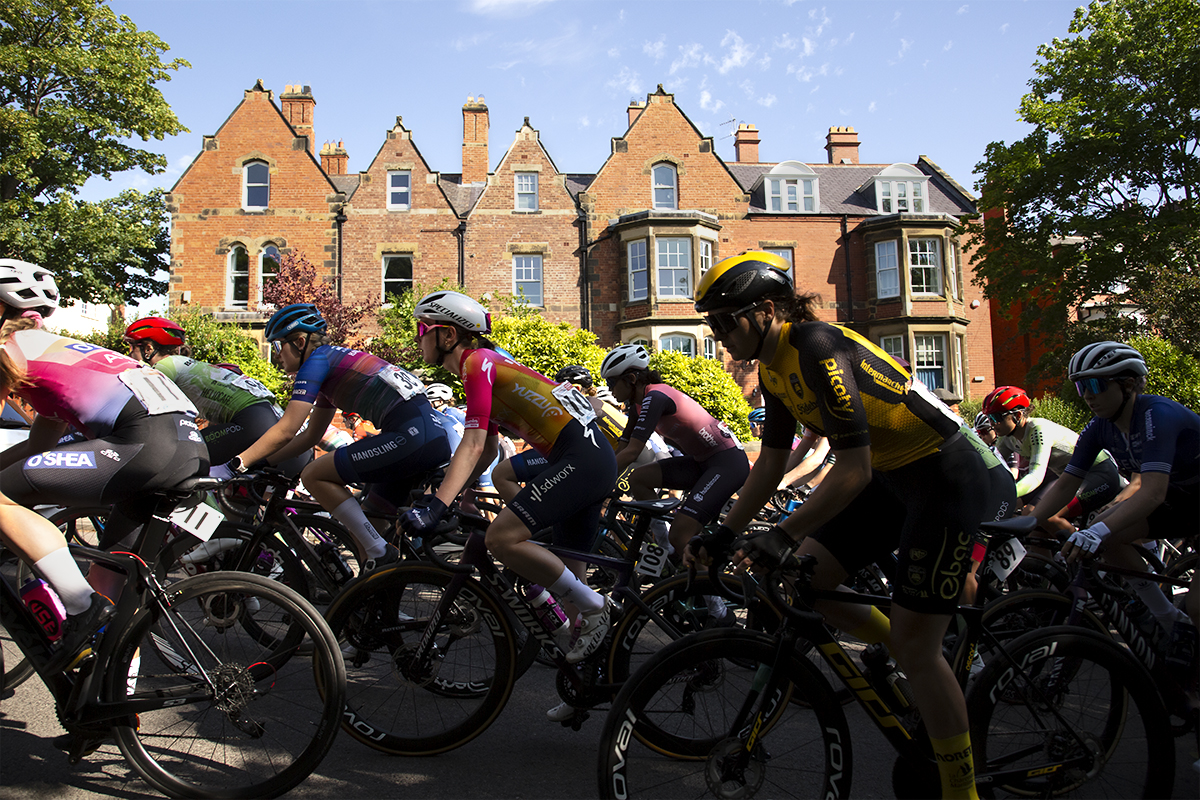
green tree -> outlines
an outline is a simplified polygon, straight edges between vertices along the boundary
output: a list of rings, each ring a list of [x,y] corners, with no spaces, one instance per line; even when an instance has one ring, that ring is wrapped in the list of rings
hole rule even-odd
[[[441,382],[454,387],[460,387],[460,381],[445,369],[425,364],[416,342],[416,321],[414,314],[416,301],[430,292],[438,290],[462,290],[449,279],[443,279],[438,285],[430,287],[419,285],[398,295],[388,295],[386,305],[377,312],[377,321],[380,333],[364,345],[365,350],[393,364],[423,377],[427,383]]]
[[[1156,333],[1192,353],[1200,351],[1200,4],[1197,0],[1097,0],[1077,10],[1067,36],[1040,47],[1030,90],[1022,99],[1018,117],[1033,126],[1031,134],[1012,144],[992,142],[979,166],[982,217],[965,226],[976,253],[976,280],[1001,307],[1022,306],[1021,322],[1027,331],[1064,344],[1036,367],[1039,374],[1057,374],[1077,343],[1100,338],[1123,339],[1136,332]],[[1101,304],[1118,302],[1140,308],[1140,315],[1119,315],[1110,307],[1102,319],[1078,320],[1072,312],[1088,300]]]
[[[65,297],[102,302],[130,302],[165,291],[166,283],[155,278],[158,268],[166,266],[165,210],[158,195],[130,191],[103,203],[80,202],[75,196],[88,178],[137,169],[156,174],[166,167],[165,157],[136,146],[135,140],[148,141],[186,131],[155,85],[170,78],[170,72],[190,64],[180,59],[164,63],[159,56],[170,48],[153,33],[141,31],[125,16],[118,17],[102,0],[6,0],[0,7],[0,254],[36,261],[56,273]]]
[[[661,351],[652,354],[650,366],[662,374],[664,382],[693,398],[712,415],[726,424],[742,442],[752,439],[747,418],[751,408],[745,399],[739,386],[718,360],[689,356],[676,351]]]

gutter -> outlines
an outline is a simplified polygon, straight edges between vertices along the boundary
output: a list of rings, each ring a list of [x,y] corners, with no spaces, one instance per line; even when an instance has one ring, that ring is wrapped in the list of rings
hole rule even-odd
[[[854,320],[854,313],[850,245],[848,233],[848,217],[844,213],[841,217],[841,231],[844,249],[845,275],[848,315],[847,321],[852,323]]]

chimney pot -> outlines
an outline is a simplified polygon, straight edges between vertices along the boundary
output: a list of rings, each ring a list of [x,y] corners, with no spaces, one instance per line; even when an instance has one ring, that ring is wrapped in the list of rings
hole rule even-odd
[[[292,125],[298,136],[306,136],[308,140],[310,153],[315,152],[314,121],[315,100],[311,94],[311,86],[293,85],[285,85],[285,92],[280,98],[281,108],[284,118]]]
[[[743,163],[759,163],[759,147],[760,139],[756,126],[748,123],[740,123],[735,134],[735,161]]]

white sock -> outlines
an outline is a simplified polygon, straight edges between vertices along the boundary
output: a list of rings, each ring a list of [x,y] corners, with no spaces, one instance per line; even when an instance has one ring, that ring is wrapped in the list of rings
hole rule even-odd
[[[704,596],[704,600],[711,619],[715,620],[719,620],[724,618],[727,612],[727,607],[722,597],[711,595],[709,596]]]
[[[345,526],[364,549],[368,558],[377,558],[386,552],[386,542],[373,527],[367,518],[361,507],[353,497],[345,501],[331,512],[335,518]]]
[[[64,546],[41,558],[34,565],[39,572],[51,585],[62,601],[68,615],[81,614],[89,608],[94,590],[81,573],[78,566],[71,556],[68,548]]]
[[[552,594],[572,603],[579,608],[581,612],[597,611],[604,606],[604,598],[578,579],[571,571],[564,566],[563,572],[553,585],[548,587]]]
[[[1177,617],[1177,610],[1163,592],[1156,582],[1143,578],[1126,578],[1127,582],[1134,590],[1159,623],[1168,630]]]
[[[651,523],[650,529],[656,543],[665,549],[668,555],[674,554],[674,549],[669,540],[669,527],[666,520],[660,519],[654,519]]]

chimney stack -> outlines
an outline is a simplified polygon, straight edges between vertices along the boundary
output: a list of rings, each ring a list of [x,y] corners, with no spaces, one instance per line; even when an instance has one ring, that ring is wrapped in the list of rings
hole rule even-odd
[[[343,142],[339,141],[336,145],[331,142],[324,143],[320,153],[322,169],[329,175],[343,175],[347,173],[348,154],[344,148]]]
[[[483,183],[487,181],[489,168],[488,149],[489,115],[484,98],[481,94],[478,98],[470,97],[463,107],[463,128],[462,179],[463,183]]]
[[[742,163],[759,163],[759,147],[760,139],[755,125],[746,123],[739,123],[735,135],[735,161]]]
[[[859,146],[858,136],[853,127],[831,126],[828,131],[826,148],[828,152],[828,164],[859,164],[858,150]]]
[[[284,92],[280,95],[281,109],[284,117],[292,126],[298,135],[308,137],[309,152],[314,152],[315,145],[314,138],[313,119],[315,104],[310,85],[285,85]]]
[[[628,115],[628,125],[631,127],[635,121],[640,115],[645,108],[645,101],[631,100],[627,111]]]

